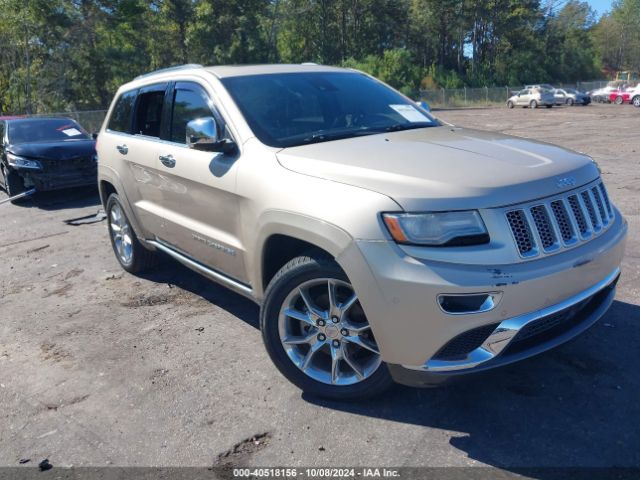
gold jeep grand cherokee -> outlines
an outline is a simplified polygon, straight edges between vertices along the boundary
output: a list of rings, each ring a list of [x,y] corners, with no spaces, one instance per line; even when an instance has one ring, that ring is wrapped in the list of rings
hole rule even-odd
[[[496,367],[545,351],[583,332],[601,317],[612,304],[628,225],[610,200],[595,163],[588,157],[553,145],[442,124],[407,98],[372,77],[356,71],[313,65],[220,66],[208,68],[192,64],[144,75],[119,88],[98,140],[100,193],[107,212],[110,237],[117,258],[124,269],[134,273],[150,267],[159,251],[260,304],[260,324],[266,349],[279,370],[302,390],[327,397],[349,399],[378,394],[395,381],[410,385],[431,385],[449,377]]]

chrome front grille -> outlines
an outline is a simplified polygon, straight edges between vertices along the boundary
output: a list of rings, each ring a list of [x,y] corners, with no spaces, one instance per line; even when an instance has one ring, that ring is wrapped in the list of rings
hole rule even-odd
[[[512,208],[506,211],[505,215],[520,255],[524,258],[529,258],[558,251],[576,245],[602,233],[613,221],[614,213],[602,181],[595,184],[571,192],[559,198],[555,197],[547,201],[534,202],[529,205]]]

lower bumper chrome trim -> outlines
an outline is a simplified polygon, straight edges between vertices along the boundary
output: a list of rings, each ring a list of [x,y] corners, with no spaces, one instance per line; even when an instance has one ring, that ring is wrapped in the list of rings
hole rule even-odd
[[[402,366],[407,369],[434,372],[452,372],[474,368],[493,359],[505,350],[520,331],[529,324],[543,318],[563,311],[588,299],[609,286],[617,279],[621,270],[617,268],[600,282],[584,291],[559,303],[537,311],[518,316],[502,321],[480,346],[467,354],[465,358],[454,360],[444,360],[430,359],[422,366]]]

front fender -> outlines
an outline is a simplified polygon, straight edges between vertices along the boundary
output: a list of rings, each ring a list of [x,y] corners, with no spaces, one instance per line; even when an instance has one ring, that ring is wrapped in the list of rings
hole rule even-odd
[[[324,250],[337,259],[340,255],[351,243],[353,239],[346,231],[334,225],[320,219],[298,213],[282,210],[267,210],[259,217],[256,227],[257,234],[252,252],[257,252],[250,260],[249,270],[252,274],[251,283],[254,287],[254,294],[258,302],[262,300],[266,286],[263,282],[263,263],[264,249],[268,239],[274,235],[283,235],[307,242]]]

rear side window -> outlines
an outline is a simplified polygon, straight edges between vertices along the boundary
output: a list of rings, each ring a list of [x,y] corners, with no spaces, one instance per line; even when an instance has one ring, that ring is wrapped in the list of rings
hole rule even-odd
[[[141,91],[138,96],[134,122],[134,133],[152,137],[160,137],[166,85],[164,86],[155,86],[145,91]]]
[[[209,105],[207,94],[200,86],[193,84],[178,84],[175,89],[170,139],[174,142],[183,144],[186,143],[186,126],[188,122],[200,118],[214,116]]]
[[[114,108],[107,127],[110,130],[118,132],[129,133],[131,126],[131,115],[136,97],[136,92],[134,91],[123,93],[118,99]]]

